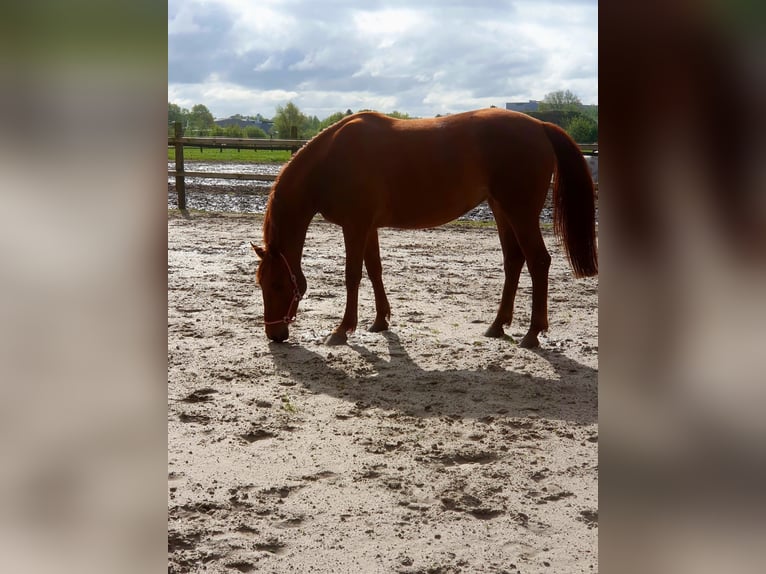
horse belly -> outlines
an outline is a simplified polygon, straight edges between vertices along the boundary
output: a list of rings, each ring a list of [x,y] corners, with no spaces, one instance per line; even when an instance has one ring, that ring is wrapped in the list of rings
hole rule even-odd
[[[439,226],[454,220],[474,208],[487,198],[487,186],[477,186],[472,188],[447,188],[417,189],[407,190],[403,193],[392,193],[393,200],[388,221],[382,222],[380,226],[404,228],[423,228]]]

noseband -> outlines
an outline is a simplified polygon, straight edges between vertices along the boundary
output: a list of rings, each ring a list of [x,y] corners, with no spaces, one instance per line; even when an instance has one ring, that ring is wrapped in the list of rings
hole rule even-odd
[[[297,320],[293,311],[293,306],[295,306],[295,312],[297,312],[297,306],[302,297],[298,286],[296,277],[291,268],[284,254],[280,253],[281,256],[287,268],[294,290],[292,299],[288,308],[287,313],[282,319],[274,321],[266,321],[264,315],[264,325],[289,324]]]

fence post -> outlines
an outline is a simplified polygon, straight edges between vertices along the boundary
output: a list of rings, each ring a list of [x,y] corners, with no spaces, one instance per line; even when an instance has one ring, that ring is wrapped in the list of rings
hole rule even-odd
[[[186,195],[184,169],[184,145],[177,140],[183,137],[183,127],[181,121],[176,121],[174,125],[175,143],[175,165],[176,175],[175,179],[178,205],[179,210],[186,210]]]

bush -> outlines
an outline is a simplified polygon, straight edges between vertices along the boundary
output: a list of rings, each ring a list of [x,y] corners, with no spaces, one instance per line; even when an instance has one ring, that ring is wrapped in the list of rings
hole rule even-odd
[[[249,126],[244,129],[245,137],[250,138],[266,138],[267,134],[260,128],[255,126]]]
[[[553,123],[566,130],[569,123],[581,115],[579,112],[568,110],[549,110],[545,111],[531,112],[527,114],[542,121]]]
[[[225,128],[226,137],[236,138],[240,138],[244,137],[243,128],[235,124],[231,124]]]
[[[577,115],[568,122],[564,129],[578,144],[592,144],[598,142],[598,124],[592,119],[583,115]]]

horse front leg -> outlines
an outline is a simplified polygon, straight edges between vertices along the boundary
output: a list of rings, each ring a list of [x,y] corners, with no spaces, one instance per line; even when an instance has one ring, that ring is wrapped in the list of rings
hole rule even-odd
[[[347,343],[348,334],[355,331],[358,320],[358,292],[362,275],[362,267],[365,251],[367,233],[343,227],[343,231],[346,250],[345,276],[347,295],[345,311],[341,322],[325,341],[326,345],[341,345]]]
[[[503,261],[505,278],[500,305],[495,319],[485,333],[486,337],[501,338],[505,335],[503,326],[511,324],[513,317],[514,303],[521,271],[524,263],[524,257],[513,230],[504,213],[497,203],[490,199],[489,203],[494,213],[503,254]]]
[[[520,273],[524,263],[524,256],[518,249],[504,256],[504,267],[505,277],[501,300],[495,320],[485,332],[486,337],[501,338],[505,336],[504,327],[512,324],[514,303],[520,276]]]
[[[386,295],[382,279],[382,263],[381,263],[377,228],[373,229],[368,236],[364,257],[365,266],[369,277],[371,281],[374,293],[376,310],[376,317],[374,322],[369,329],[370,332],[378,332],[387,330],[389,327],[388,320],[390,317],[390,305]]]

